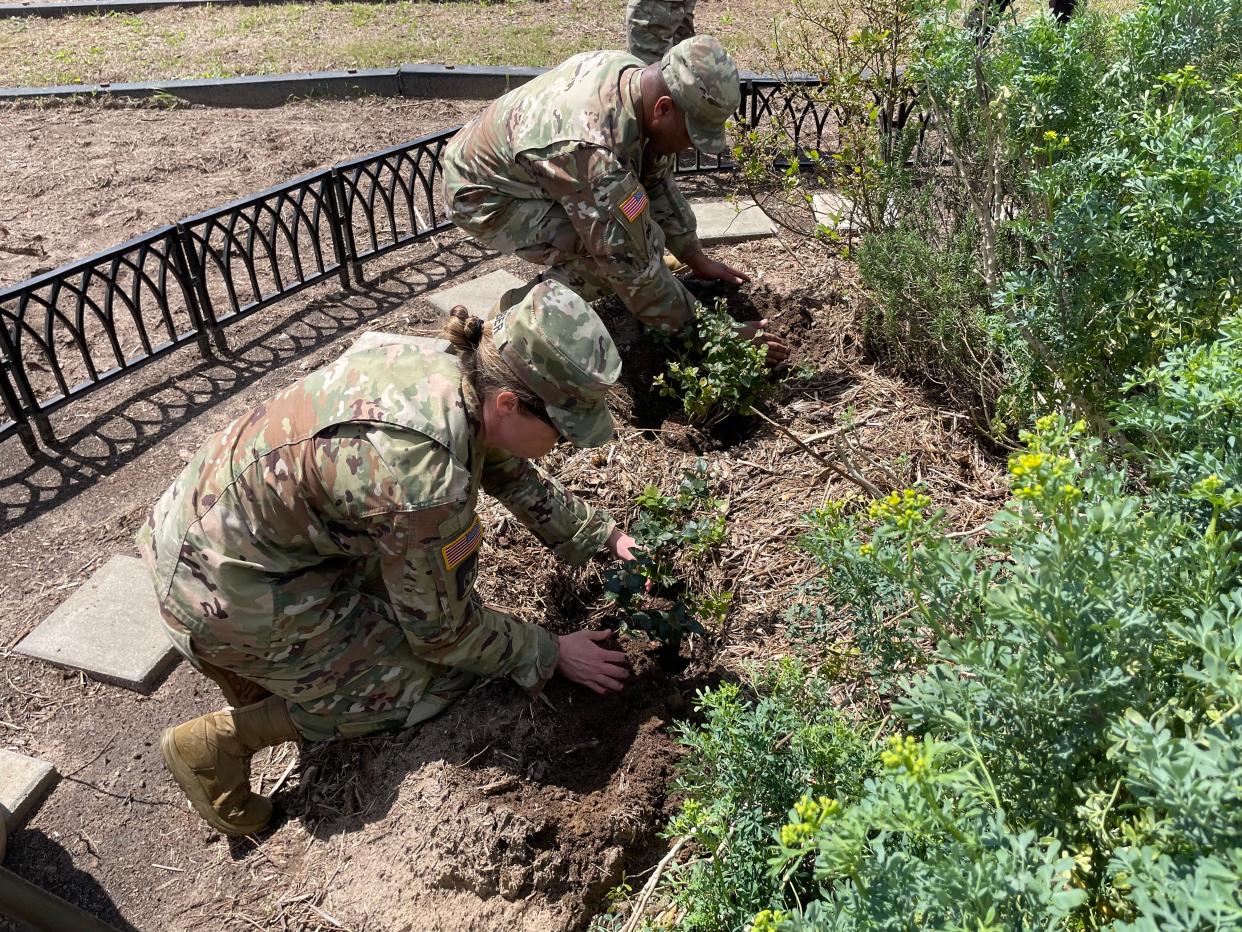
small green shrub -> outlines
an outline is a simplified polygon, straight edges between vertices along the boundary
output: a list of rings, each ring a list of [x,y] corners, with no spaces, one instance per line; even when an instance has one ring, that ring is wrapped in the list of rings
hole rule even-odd
[[[662,577],[663,573],[658,565],[647,554],[639,554],[635,559],[605,572],[604,593],[606,600],[613,604],[621,614],[622,622],[617,626],[618,634],[627,635],[636,630],[642,631],[655,640],[668,644],[678,644],[686,634],[705,631],[683,598],[675,595],[668,608],[653,608],[650,603],[657,590],[651,585],[653,579]]]
[[[678,928],[690,930],[731,930],[743,928],[758,910],[791,903],[812,889],[809,871],[782,880],[769,873],[768,860],[780,851],[772,839],[787,810],[809,786],[846,800],[857,797],[876,760],[860,731],[835,711],[825,680],[808,678],[806,669],[789,660],[762,675],[756,683],[757,698],[749,698],[736,686],[730,683],[700,694],[695,706],[704,718],[703,726],[678,725],[680,739],[689,752],[682,758],[675,787],[685,798],[668,831],[673,835],[690,835],[703,855],[671,875],[668,889],[677,905],[685,910]]]
[[[1216,516],[1224,527],[1238,530],[1242,521],[1242,315],[1235,315],[1223,323],[1219,339],[1207,344],[1173,350],[1165,361],[1126,383],[1127,399],[1117,407],[1117,425],[1144,451],[1140,464],[1150,475],[1156,488],[1172,498],[1171,504],[1191,508],[1204,520]]]
[[[812,555],[824,571],[802,587],[798,599],[786,613],[792,636],[820,647],[837,640],[834,631],[846,626],[875,688],[888,692],[898,677],[925,665],[934,639],[968,628],[978,618],[984,594],[994,575],[986,552],[973,550],[944,537],[944,511],[931,509],[931,499],[919,490],[906,489],[860,507],[846,500],[830,501],[805,518],[811,529],[799,539],[799,547]]]
[[[692,424],[714,425],[734,414],[748,414],[769,387],[766,347],[759,347],[739,334],[741,327],[728,313],[726,302],[721,298],[712,309],[699,304],[694,326],[688,329],[677,361],[669,363],[667,372],[656,377],[654,383],[663,396],[681,399],[684,411]]]
[[[647,486],[637,498],[638,514],[630,528],[642,552],[636,558],[604,573],[605,596],[622,614],[621,633],[639,629],[657,640],[667,643],[678,643],[686,633],[706,633],[702,622],[722,624],[731,602],[731,593],[686,591],[679,569],[692,571],[698,562],[712,554],[725,540],[728,502],[713,496],[714,477],[706,461],[700,458],[684,475],[672,495],[664,495],[657,486]],[[671,602],[667,608],[652,607],[653,599],[666,597]]]

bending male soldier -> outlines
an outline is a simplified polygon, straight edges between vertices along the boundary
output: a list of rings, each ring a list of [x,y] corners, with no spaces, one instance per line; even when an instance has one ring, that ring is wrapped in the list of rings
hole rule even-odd
[[[691,320],[696,300],[663,262],[665,246],[698,277],[739,284],[749,280],[744,273],[706,255],[697,236],[694,215],[672,179],[676,153],[693,146],[711,155],[725,150],[725,123],[736,110],[741,96],[736,67],[716,39],[700,35],[679,43],[658,63],[646,66],[637,58],[619,50],[583,53],[498,99],[456,135],[442,154],[446,200],[453,222],[489,246],[548,268],[543,277],[564,282],[589,301],[614,291],[640,321],[667,331],[679,330]],[[777,363],[789,354],[781,340],[761,333],[762,321],[746,328],[747,336],[768,346],[769,359]]]

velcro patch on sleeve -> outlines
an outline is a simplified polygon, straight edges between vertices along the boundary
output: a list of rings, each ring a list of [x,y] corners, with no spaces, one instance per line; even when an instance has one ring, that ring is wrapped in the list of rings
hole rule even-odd
[[[482,540],[482,528],[480,518],[476,515],[472,523],[464,532],[441,548],[442,558],[447,571],[452,572],[480,548]]]
[[[649,201],[645,190],[640,186],[633,191],[619,206],[620,211],[630,223],[635,222],[643,213],[647,209]]]

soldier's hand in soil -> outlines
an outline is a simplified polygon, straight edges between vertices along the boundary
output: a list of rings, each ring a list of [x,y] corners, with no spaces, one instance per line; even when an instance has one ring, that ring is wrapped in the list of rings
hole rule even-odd
[[[722,262],[712,259],[701,250],[683,259],[695,278],[707,280],[716,280],[735,285],[740,285],[750,281],[750,277],[745,273]]]
[[[757,345],[767,345],[766,363],[773,366],[778,365],[786,360],[789,355],[789,347],[780,337],[763,331],[769,322],[766,318],[759,321],[746,323],[739,329],[739,334]]]
[[[615,528],[606,543],[607,548],[614,556],[623,561],[630,561],[636,559],[637,554],[641,549],[634,538],[619,528]]]
[[[608,650],[599,646],[598,642],[608,639],[612,634],[612,630],[584,631],[559,636],[559,655],[556,669],[567,679],[585,686],[600,694],[612,691],[620,691],[630,675],[625,654],[620,651]]]

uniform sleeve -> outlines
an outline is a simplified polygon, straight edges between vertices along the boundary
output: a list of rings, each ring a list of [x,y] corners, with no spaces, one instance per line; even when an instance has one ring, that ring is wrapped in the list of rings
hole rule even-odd
[[[645,172],[642,181],[650,197],[652,217],[664,233],[667,249],[681,260],[701,250],[702,246],[697,236],[697,221],[689,204],[678,188],[673,176],[676,165],[676,156],[666,156],[656,160],[651,170]]]
[[[678,331],[693,317],[694,299],[663,263],[665,236],[653,212],[651,196],[632,172],[624,168],[609,151],[582,143],[563,143],[549,148],[524,152],[518,157],[546,194],[562,206],[588,252],[630,312],[645,324],[670,332]]]
[[[562,484],[542,471],[531,461],[517,458],[498,451],[490,451],[485,458],[482,474],[482,488],[500,501],[530,530],[561,559],[573,565],[582,565],[602,548],[617,525],[607,512],[590,506],[567,491]]]
[[[558,639],[546,629],[484,606],[473,591],[473,567],[463,564],[449,569],[438,533],[443,507],[393,516],[377,541],[381,554],[381,572],[398,620],[415,655],[430,662],[487,676],[509,676],[534,698],[554,674],[558,657]]]

